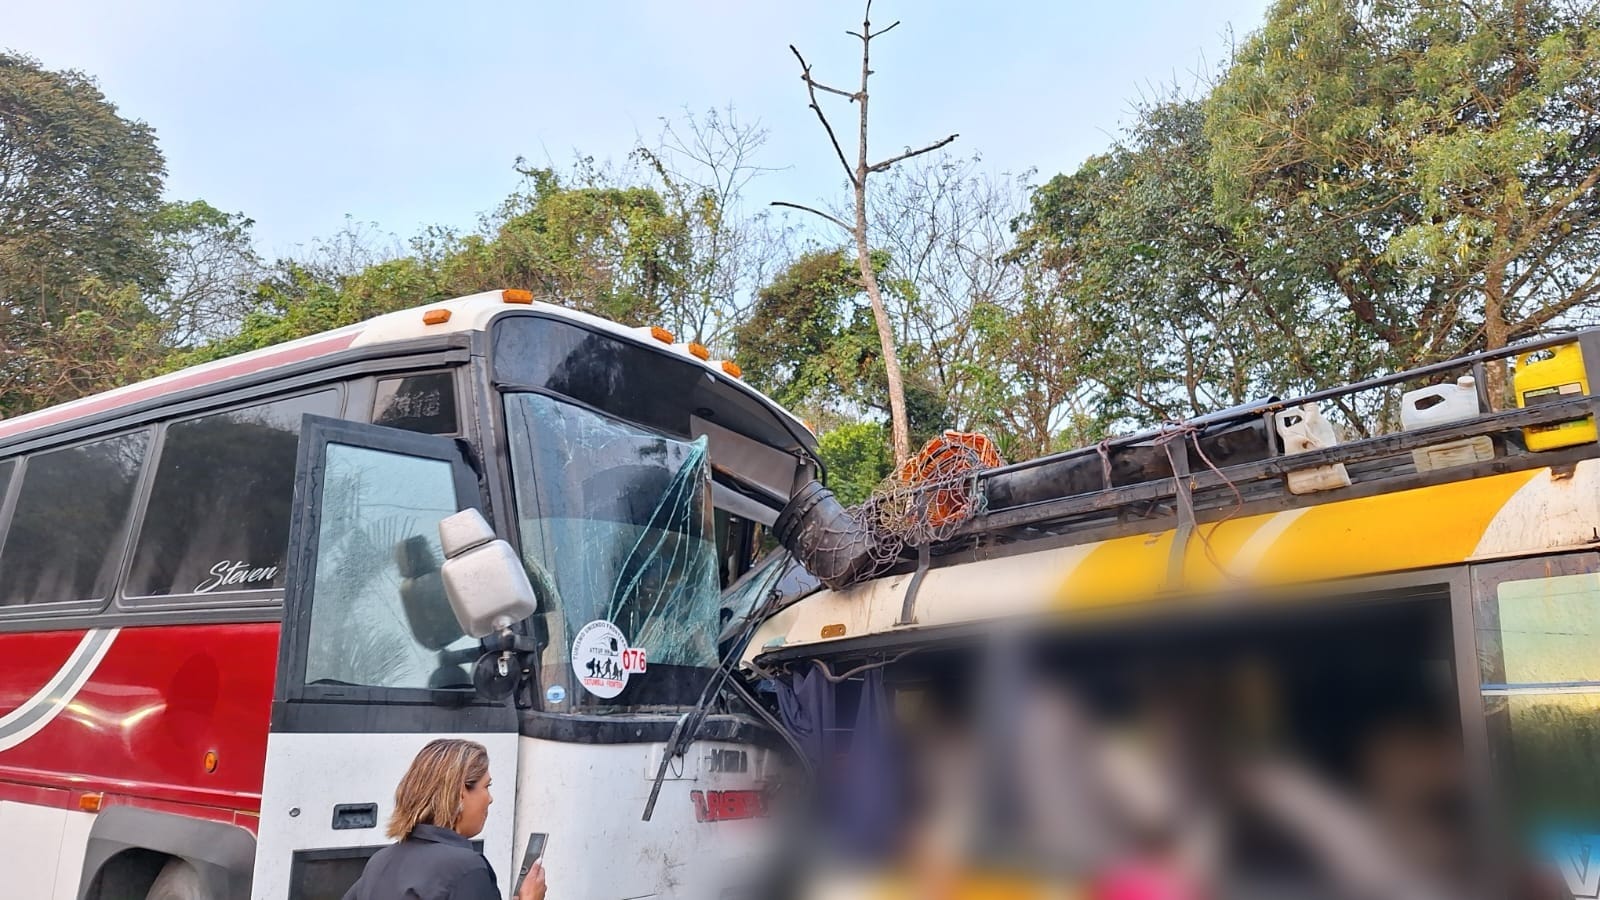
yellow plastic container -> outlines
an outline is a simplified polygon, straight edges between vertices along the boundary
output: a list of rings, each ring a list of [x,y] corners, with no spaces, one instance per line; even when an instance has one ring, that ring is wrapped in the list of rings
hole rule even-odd
[[[1549,358],[1533,362],[1528,361],[1532,354],[1519,354],[1512,382],[1518,407],[1525,407],[1587,395],[1589,386],[1581,349],[1577,343],[1553,347],[1553,355]],[[1596,441],[1599,436],[1594,416],[1524,428],[1524,438],[1529,451],[1544,451]]]

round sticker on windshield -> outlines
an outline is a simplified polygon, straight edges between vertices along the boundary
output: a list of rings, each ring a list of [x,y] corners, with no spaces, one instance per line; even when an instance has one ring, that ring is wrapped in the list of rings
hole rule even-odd
[[[605,699],[616,697],[626,686],[630,676],[644,674],[646,667],[645,652],[639,648],[630,648],[620,629],[608,621],[596,620],[581,628],[574,639],[571,655],[573,669],[584,689],[592,695]]]

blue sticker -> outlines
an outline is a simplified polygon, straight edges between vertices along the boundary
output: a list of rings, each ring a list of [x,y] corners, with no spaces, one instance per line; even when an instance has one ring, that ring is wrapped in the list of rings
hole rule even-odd
[[[1593,900],[1600,897],[1600,835],[1560,829],[1546,829],[1541,837],[1540,847],[1546,860],[1558,869],[1575,900]]]
[[[547,702],[551,704],[561,704],[566,698],[566,690],[564,686],[558,684],[548,687],[545,694]]]

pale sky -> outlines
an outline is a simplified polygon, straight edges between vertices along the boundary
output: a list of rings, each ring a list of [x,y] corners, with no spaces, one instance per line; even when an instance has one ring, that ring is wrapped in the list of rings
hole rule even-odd
[[[799,45],[820,77],[848,89],[859,76],[859,44],[842,32],[859,26],[862,5],[854,0],[553,3],[259,0],[251,3],[185,0],[0,0],[0,47],[32,54],[50,68],[79,68],[93,75],[123,114],[152,124],[168,163],[167,194],[250,215],[263,253],[277,256],[343,228],[347,216],[405,239],[431,223],[468,228],[516,187],[515,157],[566,165],[576,152],[620,160],[640,135],[654,138],[662,116],[728,105],[771,130],[760,164],[783,169],[755,181],[748,200],[814,202],[835,193],[841,171],[804,97],[789,42]],[[1231,30],[1241,37],[1260,26],[1267,0],[975,3],[946,0],[877,0],[874,25],[903,24],[874,44],[873,156],[877,158],[959,131],[958,152],[978,152],[995,172],[1037,168],[1041,178],[1069,170],[1108,144],[1140,94],[1174,80],[1191,85],[1197,72],[1223,59]],[[851,114],[840,99],[834,123]]]

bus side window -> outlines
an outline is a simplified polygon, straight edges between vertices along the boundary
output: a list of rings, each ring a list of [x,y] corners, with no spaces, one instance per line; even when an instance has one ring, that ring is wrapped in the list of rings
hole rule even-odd
[[[33,604],[104,599],[110,593],[120,562],[123,539],[150,436],[146,430],[71,447],[41,452],[28,458],[9,528],[0,549],[0,606],[13,607]]]
[[[455,435],[459,430],[453,376],[448,372],[430,372],[416,375],[382,378],[377,381],[371,422],[375,424],[434,435]]]
[[[1512,564],[1501,579],[1479,577],[1477,619],[1481,687],[1493,756],[1518,825],[1536,842],[1578,842],[1600,850],[1600,774],[1593,762],[1600,754],[1600,574],[1592,555],[1559,559]]]
[[[340,406],[339,391],[327,390],[176,422],[168,426],[125,592],[127,597],[166,597],[176,595],[208,595],[282,588],[301,417],[306,413],[336,416]]]

